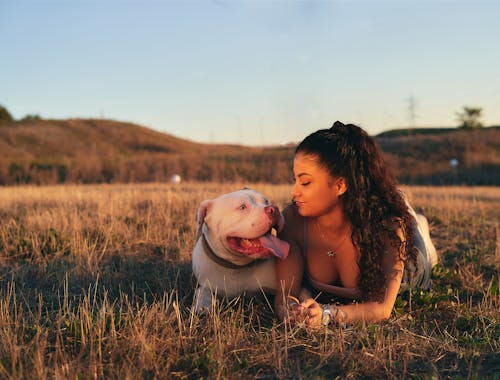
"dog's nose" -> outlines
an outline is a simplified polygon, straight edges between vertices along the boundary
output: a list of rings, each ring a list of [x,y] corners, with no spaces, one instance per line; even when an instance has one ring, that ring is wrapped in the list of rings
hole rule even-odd
[[[265,207],[265,213],[270,217],[272,217],[278,214],[279,211],[277,207],[272,205],[270,205]]]

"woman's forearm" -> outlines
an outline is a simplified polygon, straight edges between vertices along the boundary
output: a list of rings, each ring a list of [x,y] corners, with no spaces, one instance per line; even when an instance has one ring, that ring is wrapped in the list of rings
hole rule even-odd
[[[341,306],[331,305],[333,310],[332,315],[334,310],[333,308],[337,308],[339,312],[336,312],[336,318],[331,319],[340,323],[349,323],[362,321],[367,322],[377,322],[385,320],[389,318],[393,308],[378,302],[368,302],[366,303],[359,303],[347,305],[339,305]]]

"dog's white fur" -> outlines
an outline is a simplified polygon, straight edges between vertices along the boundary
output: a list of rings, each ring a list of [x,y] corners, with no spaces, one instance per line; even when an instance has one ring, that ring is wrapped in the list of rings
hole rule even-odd
[[[244,292],[253,293],[264,291],[275,291],[277,287],[274,265],[274,258],[269,255],[249,255],[236,251],[228,242],[228,237],[235,236],[240,238],[253,239],[268,233],[274,227],[277,231],[283,227],[284,219],[277,207],[271,204],[264,195],[254,190],[244,189],[238,191],[222,195],[214,199],[204,201],[200,204],[197,214],[198,231],[197,235],[198,239],[192,255],[192,267],[198,283],[194,298],[194,311],[198,312],[210,309],[214,294],[231,297],[236,296]],[[280,241],[274,237],[267,235],[266,239],[274,248],[275,254],[284,259],[288,253],[288,244]],[[207,253],[202,234],[212,252],[221,259],[239,268],[230,268],[215,261]]]

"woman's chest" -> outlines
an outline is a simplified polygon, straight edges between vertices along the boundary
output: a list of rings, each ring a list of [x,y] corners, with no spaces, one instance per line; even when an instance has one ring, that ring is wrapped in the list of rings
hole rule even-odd
[[[315,280],[324,284],[337,285],[345,287],[356,287],[358,279],[359,271],[356,258],[356,252],[351,242],[347,242],[336,250],[324,246],[316,239],[311,239],[306,251],[305,256],[308,274]],[[333,250],[333,255],[328,253]]]

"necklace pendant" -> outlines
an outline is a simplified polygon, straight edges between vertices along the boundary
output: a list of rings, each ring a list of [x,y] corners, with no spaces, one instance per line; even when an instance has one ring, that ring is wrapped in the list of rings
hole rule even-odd
[[[336,256],[335,255],[335,252],[333,250],[329,250],[326,252],[327,256],[332,257]]]

